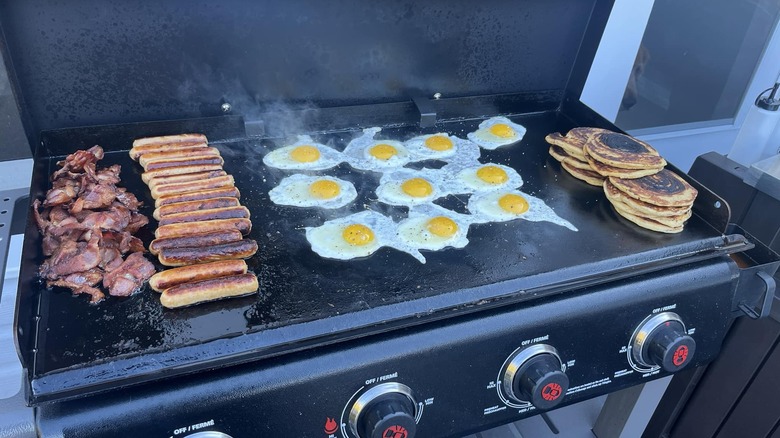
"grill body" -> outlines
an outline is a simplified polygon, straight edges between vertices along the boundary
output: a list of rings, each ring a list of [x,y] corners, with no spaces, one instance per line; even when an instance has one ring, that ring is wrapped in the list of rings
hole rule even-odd
[[[562,404],[566,405],[668,375],[663,371],[645,374],[632,370],[624,350],[636,326],[655,310],[672,307],[698,342],[694,367],[714,359],[728,327],[738,272],[734,263],[728,257],[662,273],[646,275],[606,287],[589,289],[573,296],[550,297],[532,306],[519,305],[477,317],[462,317],[414,330],[410,329],[335,346],[319,348],[254,364],[117,391],[101,396],[39,407],[42,436],[90,437],[105,436],[185,436],[196,431],[193,426],[208,424],[201,430],[218,430],[231,436],[325,437],[328,418],[346,424],[351,404],[378,380],[403,383],[413,389],[423,407],[418,427],[418,437],[456,437],[539,413],[534,409],[508,407],[499,397],[497,385],[502,365],[509,355],[526,341],[553,345],[569,367],[570,390]],[[348,429],[339,427],[335,437],[355,437]]]

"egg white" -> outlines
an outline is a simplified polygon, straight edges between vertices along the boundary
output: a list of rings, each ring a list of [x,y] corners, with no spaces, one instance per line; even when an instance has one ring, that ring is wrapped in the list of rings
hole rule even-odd
[[[296,174],[285,178],[275,187],[269,191],[269,196],[272,202],[279,205],[285,205],[301,207],[316,207],[328,209],[340,208],[352,202],[357,196],[357,192],[353,184],[335,177],[323,176],[312,176],[300,174]],[[321,199],[313,196],[309,188],[311,184],[319,180],[327,180],[335,182],[339,187],[339,194],[333,198],[329,199]]]
[[[400,222],[398,226],[398,237],[406,244],[415,248],[436,251],[446,247],[461,248],[465,247],[469,242],[467,238],[468,229],[472,219],[471,215],[464,215],[444,208],[434,204],[423,204],[410,208],[408,218]],[[458,228],[455,234],[450,237],[444,237],[433,234],[427,228],[428,221],[437,216],[447,217],[454,221]]]
[[[368,128],[363,130],[363,134],[350,141],[343,153],[346,161],[355,169],[366,170],[381,172],[402,167],[411,161],[411,155],[405,146],[400,142],[392,140],[377,140],[374,138],[377,133],[381,131],[381,127]],[[377,144],[387,144],[396,148],[397,154],[386,160],[378,159],[369,154],[370,149]]]
[[[263,159],[263,163],[267,166],[285,170],[322,170],[334,167],[344,161],[342,154],[336,150],[325,145],[314,142],[310,136],[304,135],[299,135],[297,141],[291,145],[285,146],[270,152]],[[299,162],[292,159],[290,155],[291,151],[297,147],[304,145],[310,145],[316,147],[320,153],[319,159],[312,162]]]
[[[413,247],[401,242],[397,235],[397,224],[390,218],[374,211],[368,210],[341,218],[330,220],[318,227],[306,227],[306,238],[310,243],[313,251],[323,257],[332,259],[345,260],[369,256],[384,246],[393,248],[411,255],[424,264],[425,258]],[[361,224],[371,229],[374,234],[374,240],[366,245],[351,245],[342,238],[344,229],[352,224]]]
[[[499,116],[493,117],[482,122],[477,130],[467,135],[468,139],[485,149],[493,150],[499,147],[515,143],[521,140],[526,132],[526,128],[509,120],[509,118]],[[514,136],[507,138],[499,137],[491,133],[488,129],[496,124],[505,124],[511,127],[514,131]]]
[[[479,164],[475,165],[459,170],[455,173],[454,177],[449,180],[451,187],[450,191],[454,193],[470,193],[501,190],[507,190],[520,188],[523,184],[523,179],[516,170],[507,166],[493,163]],[[481,179],[477,175],[477,171],[484,166],[495,166],[504,170],[509,178],[506,182],[499,184],[492,184]]]
[[[425,168],[421,170],[405,169],[400,169],[383,174],[380,180],[380,183],[376,190],[376,194],[379,201],[390,205],[405,206],[410,206],[428,203],[438,198],[445,196],[449,194],[444,188],[446,185],[445,180],[446,176],[445,173],[438,170]],[[431,195],[424,197],[413,197],[405,193],[401,187],[405,181],[413,178],[422,178],[429,182],[433,189]]]
[[[553,209],[548,206],[540,199],[520,191],[512,190],[503,190],[475,194],[470,197],[468,204],[468,209],[472,214],[474,218],[474,223],[501,222],[509,221],[517,219],[522,219],[535,222],[546,221],[565,227],[573,231],[579,231],[570,222],[558,216]],[[499,205],[498,201],[504,195],[510,193],[520,195],[526,199],[529,205],[529,209],[525,213],[517,215],[503,210]]]
[[[464,162],[472,162],[477,160],[480,154],[479,147],[472,142],[444,133],[438,133],[426,135],[418,136],[408,140],[404,143],[406,147],[412,155],[413,161],[434,160],[440,160],[450,162],[457,161]],[[453,143],[453,147],[447,150],[439,151],[427,147],[425,143],[427,139],[434,136],[442,136],[447,138]]]

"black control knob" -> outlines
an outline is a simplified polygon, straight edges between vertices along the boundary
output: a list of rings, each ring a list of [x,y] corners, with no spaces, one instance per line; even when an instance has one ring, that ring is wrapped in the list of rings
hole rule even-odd
[[[525,401],[529,402],[538,409],[548,410],[554,407],[562,401],[569,386],[568,376],[562,370],[562,364],[556,350],[548,345],[539,344],[520,351],[515,356],[510,362],[504,374],[503,384],[506,394],[517,401]]]
[[[353,406],[349,416],[351,431],[360,438],[414,438],[416,431],[416,414],[417,406],[410,388],[398,383],[386,383],[371,388],[358,399]]]
[[[668,372],[674,372],[683,368],[691,362],[695,352],[696,346],[695,340],[687,334],[686,328],[678,315],[671,312],[664,312],[648,318],[640,326],[635,333],[632,345],[634,359],[640,364],[651,367],[658,366]]]

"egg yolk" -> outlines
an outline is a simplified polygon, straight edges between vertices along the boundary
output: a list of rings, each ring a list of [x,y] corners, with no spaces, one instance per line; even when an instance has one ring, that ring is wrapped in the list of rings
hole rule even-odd
[[[417,197],[417,198],[430,196],[433,192],[433,188],[431,184],[426,180],[422,178],[413,178],[403,182],[401,186],[402,191],[408,195],[412,197]]]
[[[343,229],[342,236],[345,241],[351,245],[356,246],[363,246],[372,242],[375,238],[372,230],[366,226],[361,224],[352,224]]]
[[[508,181],[509,178],[505,170],[497,166],[483,166],[476,171],[476,174],[479,179],[485,182],[492,184],[502,184]]]
[[[294,148],[290,153],[291,158],[295,161],[304,163],[315,162],[320,158],[320,154],[319,150],[315,147],[310,145],[303,145]]]
[[[369,149],[369,154],[375,158],[386,161],[395,156],[398,152],[396,148],[388,144],[377,144]]]
[[[437,236],[442,237],[452,237],[458,231],[458,227],[457,223],[448,217],[439,216],[433,218],[427,222],[427,227],[428,231]]]
[[[340,187],[336,182],[329,180],[317,180],[312,183],[309,187],[309,192],[315,197],[321,199],[331,199],[339,195],[340,191]]]
[[[449,150],[453,148],[453,143],[448,137],[440,135],[434,135],[429,137],[425,141],[425,145],[430,149],[437,151],[444,151]]]
[[[518,215],[525,213],[529,208],[529,204],[525,198],[519,195],[510,193],[503,196],[499,198],[498,203],[501,209],[505,211],[513,214]]]
[[[500,123],[490,126],[489,130],[492,134],[498,137],[505,138],[509,138],[515,136],[515,131],[509,126],[505,124]]]

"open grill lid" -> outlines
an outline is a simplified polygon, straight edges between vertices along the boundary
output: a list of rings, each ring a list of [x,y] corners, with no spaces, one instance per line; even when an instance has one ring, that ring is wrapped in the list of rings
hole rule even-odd
[[[4,54],[15,75],[15,92],[24,111],[24,123],[32,144],[39,144],[39,132],[59,128],[222,115],[225,102],[231,106],[230,113],[243,116],[248,122],[258,120],[260,112],[295,106],[315,108],[410,101],[411,97],[442,94],[444,98],[518,93],[555,109],[567,88],[578,99],[613,3],[609,0],[483,1],[477,3],[465,0],[406,1],[365,3],[359,0],[315,1],[245,1],[196,2],[177,0],[133,6],[119,0],[94,0],[68,4],[51,0],[25,0],[0,3],[0,20],[5,37]],[[506,112],[505,108],[492,107],[486,114]]]
[[[356,0],[272,2],[229,1],[196,3],[180,0],[137,6],[114,0],[63,4],[49,0],[0,2],[4,54],[11,71],[30,141],[37,146],[31,197],[42,197],[58,156],[99,143],[108,151],[104,164],[122,163],[122,182],[149,205],[151,201],[126,153],[133,138],[182,132],[203,132],[221,149],[253,215],[253,234],[262,249],[249,263],[264,283],[262,295],[172,311],[163,310],[150,290],[93,307],[65,293],[45,291],[35,276],[41,259],[40,237],[31,220],[26,233],[16,317],[17,341],[29,381],[28,396],[31,403],[60,400],[171,376],[239,363],[580,288],[740,250],[749,246],[742,238],[722,236],[729,208],[703,186],[687,231],[672,237],[633,230],[608,209],[599,190],[567,178],[547,156],[543,135],[581,125],[617,129],[578,101],[613,2],[609,0],[486,1],[443,0],[370,4]],[[267,138],[289,134],[327,132],[331,141],[347,140],[358,126],[384,125],[386,134],[404,139],[418,132],[417,123],[439,121],[435,127],[464,137],[481,116],[512,113],[529,128],[520,153],[500,149],[484,156],[516,168],[527,181],[524,189],[536,194],[582,230],[563,249],[555,246],[561,234],[530,225],[536,231],[523,238],[520,222],[480,226],[470,247],[429,254],[426,266],[391,250],[381,250],[370,259],[345,264],[321,259],[308,249],[296,234],[293,220],[268,203],[267,190],[276,180],[261,166],[245,166],[274,145]],[[503,233],[519,237],[519,248],[509,244]],[[602,243],[579,255],[569,249]],[[517,264],[501,255],[514,253]]]

